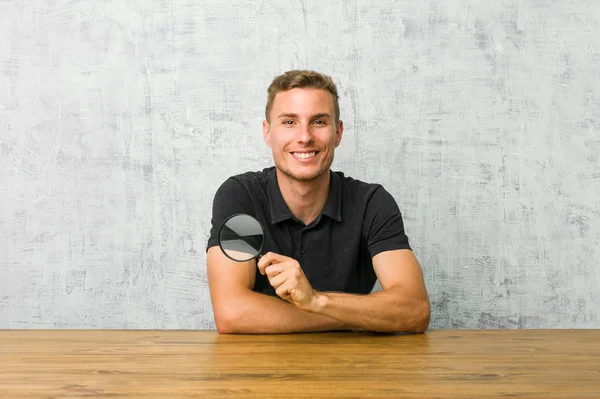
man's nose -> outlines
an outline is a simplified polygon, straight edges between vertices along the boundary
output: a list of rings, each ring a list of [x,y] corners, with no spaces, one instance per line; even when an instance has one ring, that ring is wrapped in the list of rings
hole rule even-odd
[[[312,142],[313,138],[312,132],[310,124],[301,124],[299,129],[298,136],[298,142],[303,143],[308,143]]]

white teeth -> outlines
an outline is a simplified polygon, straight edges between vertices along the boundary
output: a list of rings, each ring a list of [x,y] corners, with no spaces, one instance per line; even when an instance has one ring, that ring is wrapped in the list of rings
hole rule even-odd
[[[304,153],[296,153],[298,152],[294,153],[295,156],[302,159],[307,159],[312,157],[316,155],[316,152]]]

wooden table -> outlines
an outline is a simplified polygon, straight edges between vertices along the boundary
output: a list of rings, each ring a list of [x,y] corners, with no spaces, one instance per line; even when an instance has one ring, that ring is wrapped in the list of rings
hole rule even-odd
[[[330,333],[286,335],[223,335],[210,331],[129,331],[9,330],[0,332],[0,398],[197,398],[232,397],[262,398],[395,397],[457,398],[464,397],[531,397],[600,398],[600,330],[519,330],[497,331],[432,330],[420,335],[382,335],[366,333]]]

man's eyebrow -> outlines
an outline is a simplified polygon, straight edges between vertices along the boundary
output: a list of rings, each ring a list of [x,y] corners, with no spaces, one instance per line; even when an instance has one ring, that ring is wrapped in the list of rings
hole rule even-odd
[[[327,113],[320,113],[313,116],[312,115],[312,119],[331,118],[329,117],[331,116]]]
[[[278,115],[278,118],[285,117],[296,118],[298,115],[294,113],[280,113],[282,114]]]
[[[311,119],[328,118],[332,117],[327,113],[320,113],[311,116]],[[277,117],[280,118],[285,117],[294,118],[298,117],[298,115],[294,113],[282,113]]]

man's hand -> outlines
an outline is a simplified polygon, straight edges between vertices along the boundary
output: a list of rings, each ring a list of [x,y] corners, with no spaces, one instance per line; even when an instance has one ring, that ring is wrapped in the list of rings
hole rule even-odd
[[[298,261],[292,258],[271,252],[269,252],[260,259],[257,265],[261,274],[266,275],[270,283],[275,289],[278,296],[294,305],[299,309],[311,312],[317,308],[318,294],[312,287],[308,281]]]

